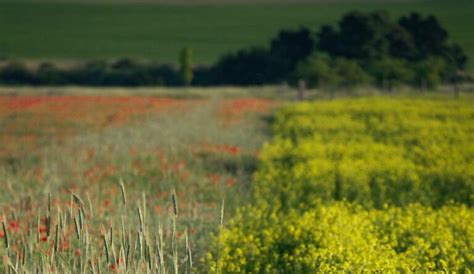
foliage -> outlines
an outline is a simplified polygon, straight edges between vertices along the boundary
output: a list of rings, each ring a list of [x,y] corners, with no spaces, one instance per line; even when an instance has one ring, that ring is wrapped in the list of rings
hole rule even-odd
[[[338,25],[340,29],[336,30],[329,26],[324,26],[318,34],[318,49],[329,54],[333,57],[343,57],[351,59],[364,60],[370,60],[376,58],[380,58],[386,54],[388,46],[386,35],[392,24],[389,19],[388,14],[384,12],[374,12],[366,14],[359,12],[351,12],[343,16]]]
[[[336,74],[340,76],[341,80],[338,87],[347,88],[352,88],[363,85],[368,85],[372,83],[372,76],[365,71],[356,61],[343,58],[336,58],[333,63],[334,68]]]
[[[417,86],[422,89],[430,88],[434,88],[440,84],[442,80],[441,78],[442,74],[445,69],[445,63],[443,59],[435,58],[432,57],[414,64],[414,68],[413,85]]]
[[[224,55],[209,71],[212,80],[211,84],[218,85],[259,85],[271,83],[275,83],[277,76],[275,73],[275,59],[270,55],[268,51],[262,48],[252,48],[245,50],[241,50],[233,54]]]
[[[387,57],[382,58],[377,60],[372,61],[369,66],[369,70],[376,80],[378,86],[386,89],[392,92],[394,88],[408,82],[413,78],[412,73],[413,73],[406,60]]]
[[[312,55],[298,65],[295,72],[293,76],[295,81],[303,78],[306,82],[308,87],[312,88],[315,87],[333,87],[337,85],[340,81],[340,75],[335,73],[334,69],[331,65],[331,61],[328,55]]]
[[[0,71],[0,83],[15,85],[18,84],[35,84],[36,82],[34,75],[22,64],[18,62],[13,62],[3,67]]]
[[[277,83],[287,80],[289,75],[294,71],[297,64],[308,56],[313,52],[315,43],[309,30],[305,28],[301,28],[295,31],[289,30],[282,30],[278,34],[271,42],[270,49],[256,47],[240,50],[235,53],[222,56],[208,71],[200,70],[202,79],[198,79],[196,83],[203,83],[209,85],[257,85]]]
[[[192,63],[192,50],[189,48],[183,48],[180,54],[180,71],[182,80],[185,85],[188,86],[192,83],[193,76]]]
[[[0,83],[12,85],[77,85],[100,86],[177,86],[182,85],[183,82],[178,71],[173,66],[151,63],[141,63],[135,62],[129,59],[121,59],[115,62],[111,63],[103,61],[91,61],[83,65],[79,65],[70,69],[60,69],[49,63],[43,63],[34,71],[17,62],[13,62],[0,69]]]
[[[464,69],[467,59],[462,49],[456,44],[448,43],[448,33],[433,15],[423,18],[419,13],[412,13],[408,16],[403,16],[396,22],[392,22],[386,12],[372,12],[368,13],[350,12],[341,19],[336,30],[329,26],[322,27],[319,33],[318,49],[329,54],[333,57],[342,57],[367,62],[388,57],[397,58],[412,62],[422,61],[432,57],[440,58],[453,63],[457,69]]]
[[[309,29],[305,28],[301,28],[295,31],[285,30],[280,31],[276,38],[272,39],[270,46],[270,50],[269,54],[275,59],[276,65],[276,80],[282,81],[288,78],[288,77],[295,69],[297,64],[309,56],[315,49],[315,42]]]
[[[47,85],[57,85],[66,84],[68,83],[68,79],[66,73],[56,67],[54,64],[45,62],[47,63],[42,63],[38,68],[36,72],[37,83],[39,83]]]
[[[362,85],[371,83],[371,76],[365,72],[363,68],[355,61],[343,58],[337,58],[333,60],[328,55],[319,54],[311,56],[299,64],[292,76],[292,81],[295,82],[300,79],[304,79],[307,83],[308,87],[313,88],[313,87],[326,88],[353,88]]]

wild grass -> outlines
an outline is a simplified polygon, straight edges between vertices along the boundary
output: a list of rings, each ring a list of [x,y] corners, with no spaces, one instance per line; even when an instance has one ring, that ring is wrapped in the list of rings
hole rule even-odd
[[[63,140],[52,139],[35,150],[16,154],[14,163],[0,156],[0,205],[3,224],[1,236],[3,242],[0,252],[4,259],[0,267],[6,273],[105,273],[109,272],[130,273],[190,273],[201,268],[201,258],[208,247],[211,234],[215,233],[237,206],[245,203],[248,197],[250,177],[255,167],[257,152],[266,137],[266,125],[260,116],[266,113],[244,108],[241,103],[259,99],[221,99],[194,100],[189,106],[136,116],[124,124],[110,126],[100,130],[87,131],[87,127],[78,133]],[[226,111],[240,101],[235,113]],[[12,117],[7,115],[0,118],[2,124]],[[35,114],[33,108],[21,112]],[[35,128],[23,128],[27,133]]]

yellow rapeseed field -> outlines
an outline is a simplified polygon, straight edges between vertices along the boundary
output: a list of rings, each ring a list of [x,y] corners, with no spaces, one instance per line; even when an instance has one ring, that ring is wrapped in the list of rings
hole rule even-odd
[[[318,271],[470,271],[474,268],[474,212],[472,208],[474,201],[474,109],[472,102],[450,99],[361,98],[293,104],[284,108],[277,113],[274,126],[274,140],[265,146],[260,155],[260,165],[254,179],[254,204],[241,209],[237,215],[215,239],[215,252],[209,253],[206,259],[211,269],[226,272],[262,272],[311,273]]]

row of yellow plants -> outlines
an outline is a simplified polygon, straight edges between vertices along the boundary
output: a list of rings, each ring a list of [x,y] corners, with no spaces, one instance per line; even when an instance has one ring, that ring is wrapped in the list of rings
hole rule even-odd
[[[450,201],[471,205],[474,201],[474,111],[471,101],[406,99],[367,98],[338,100],[327,102],[297,104],[286,107],[277,114],[274,130],[276,136],[274,141],[263,150],[261,155],[262,165],[256,175],[256,193],[258,198],[265,200],[274,199],[276,193],[281,194],[277,202],[288,208],[302,205],[307,206],[316,198],[327,200],[350,200],[367,206],[381,208],[385,203],[402,206],[415,202],[438,207]]]
[[[241,209],[215,239],[213,252],[208,254],[206,260],[211,270],[226,272],[275,273],[313,273],[317,271],[459,271],[468,272],[474,268],[474,209],[474,109],[471,101],[427,99],[361,98],[294,104],[284,108],[277,113],[274,125],[274,140],[264,148],[260,155],[260,165],[254,177],[254,204]]]
[[[343,202],[337,202],[330,205],[319,205],[303,213],[295,211],[291,211],[284,214],[276,212],[265,206],[255,206],[243,208],[225,229],[222,229],[215,242],[214,253],[209,253],[207,259],[211,271],[218,270],[225,273],[314,273],[318,271],[330,272],[339,271],[402,271],[406,272],[419,271],[468,271],[474,269],[474,227],[471,223],[474,219],[474,210],[464,205],[448,205],[436,210],[416,203],[405,208],[395,207],[368,210],[356,205]]]

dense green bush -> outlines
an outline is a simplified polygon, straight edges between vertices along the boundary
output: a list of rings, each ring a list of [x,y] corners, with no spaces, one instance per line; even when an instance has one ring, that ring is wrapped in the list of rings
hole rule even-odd
[[[250,48],[252,49],[240,50],[234,54],[225,55],[214,65],[207,71],[208,75],[201,75],[205,78],[210,80],[210,85],[258,85],[276,83],[277,81],[277,75],[275,58],[271,56],[267,50],[262,48]],[[196,79],[196,83],[203,82],[198,79]],[[200,74],[196,73],[196,78],[199,78]]]
[[[413,77],[413,72],[406,60],[387,57],[382,58],[377,60],[372,61],[369,66],[369,70],[376,80],[376,84],[380,87],[384,88],[390,91],[399,86],[410,81]]]
[[[38,68],[36,73],[37,83],[48,85],[56,85],[67,84],[69,81],[67,73],[55,67],[53,64],[49,63],[42,63]]]
[[[18,62],[12,62],[7,65],[0,70],[0,83],[14,85],[18,85],[27,84],[31,85],[37,83],[36,79],[33,73],[29,70],[22,64]]]
[[[291,82],[295,83],[300,79],[304,79],[309,87],[312,88],[316,87],[333,89],[338,88],[353,88],[358,86],[371,84],[371,76],[355,61],[343,58],[332,59],[328,56],[323,54],[318,54],[311,56],[299,64],[292,76]]]
[[[178,86],[184,84],[179,72],[173,66],[150,63],[138,63],[128,59],[122,59],[112,63],[108,63],[104,61],[95,61],[89,62],[84,65],[79,65],[71,69],[59,69],[49,63],[44,63],[40,65],[36,71],[28,69],[20,63],[14,62],[0,69],[0,83],[4,84],[41,85],[77,85],[100,86]]]
[[[356,61],[343,58],[336,58],[333,63],[334,68],[337,75],[339,75],[341,80],[338,84],[339,87],[344,88],[352,88],[363,85],[368,85],[372,83],[372,76],[367,73]]]
[[[340,75],[335,73],[335,69],[331,65],[331,60],[329,56],[325,55],[312,55],[298,65],[295,72],[293,76],[293,82],[296,82],[300,79],[304,79],[308,87],[312,88],[317,87],[323,88],[324,87],[335,87],[341,80]]]
[[[434,88],[440,84],[442,80],[441,78],[443,70],[445,69],[446,64],[442,59],[431,57],[427,59],[414,64],[413,72],[414,72],[412,84],[418,87],[423,90],[427,88]]]

